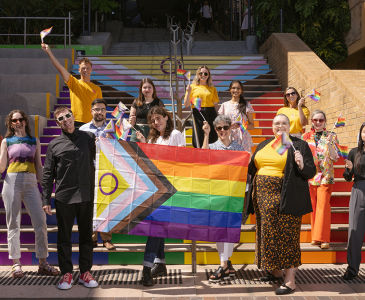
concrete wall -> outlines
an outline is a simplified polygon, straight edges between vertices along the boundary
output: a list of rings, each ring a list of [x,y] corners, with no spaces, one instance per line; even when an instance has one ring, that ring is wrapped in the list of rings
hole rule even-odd
[[[46,52],[45,52],[41,49],[8,49],[0,48],[0,58],[48,58],[48,56]],[[72,56],[72,49],[53,49],[52,52],[56,58],[68,58],[71,62]]]
[[[334,130],[338,135],[341,144],[349,146],[351,148],[356,147],[356,139],[360,126],[365,120],[364,114],[365,110],[365,70],[331,70],[327,66],[297,35],[290,33],[274,33],[270,37],[260,49],[260,53],[265,54],[271,67],[279,80],[283,90],[289,86],[295,87],[300,93],[303,89],[306,95],[313,88],[321,93],[321,97],[320,101],[316,102],[310,99],[306,99],[306,105],[312,113],[316,109],[322,109],[327,115],[327,129],[331,130],[340,113],[346,118],[346,126]],[[310,125],[306,127],[307,131],[310,129]]]
[[[49,74],[45,75],[41,74],[22,74],[18,75],[10,74],[0,74],[0,98],[3,93],[51,93],[57,97],[59,95],[58,92],[63,83],[63,79],[61,75],[55,74]],[[58,83],[56,82],[58,78]]]
[[[0,67],[1,65],[0,73],[3,74],[59,74],[58,70],[54,66],[49,58],[33,58],[32,59],[26,58],[0,58]],[[59,58],[60,63],[68,70],[72,69],[72,64],[70,59],[66,58]]]
[[[54,110],[54,106],[57,102],[57,98],[53,95],[49,93],[32,93],[1,93],[1,114],[6,115],[12,110],[16,109],[20,109],[24,111],[28,115],[39,115],[47,118],[47,113]],[[48,99],[48,105],[47,102],[47,97]]]
[[[43,132],[43,128],[46,127],[47,119],[41,116],[37,115],[28,115],[29,119],[29,123],[32,135],[37,137],[38,138]],[[7,128],[5,125],[6,115],[0,115],[0,134],[4,137],[5,134],[7,130]]]

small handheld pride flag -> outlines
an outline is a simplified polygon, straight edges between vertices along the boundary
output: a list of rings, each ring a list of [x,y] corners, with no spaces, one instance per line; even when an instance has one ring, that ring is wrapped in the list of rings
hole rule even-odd
[[[122,122],[123,130],[126,131],[133,127],[128,121],[127,119],[123,119]]]
[[[338,119],[335,124],[336,129],[337,128],[340,127],[344,127],[345,125],[345,117],[341,117],[341,114],[338,118]]]
[[[201,108],[202,100],[201,98],[191,98],[190,101],[191,105],[192,103],[196,109],[200,112]]]
[[[234,123],[241,124],[242,122],[242,118],[241,114],[239,114]]]
[[[109,133],[114,133],[115,131],[115,125],[113,120],[110,120],[110,121],[106,127],[105,126],[104,132]]]
[[[112,117],[113,116],[118,119],[119,118],[123,115],[126,110],[128,110],[128,108],[121,102],[120,101],[112,113]]]
[[[344,157],[342,158],[347,159],[348,157],[349,152],[348,147],[349,146],[342,146],[336,143],[334,143],[338,151],[339,156]]]
[[[189,85],[190,83],[190,71],[183,70],[181,69],[177,69],[176,77],[179,79],[184,80],[189,80]]]
[[[283,135],[278,136],[274,142],[271,146],[278,154],[283,155],[290,146],[292,146],[295,152],[295,149],[291,141],[287,135],[286,134],[286,133],[281,134]]]
[[[247,129],[247,125],[244,120],[243,118],[242,121],[240,125],[240,129],[242,132],[243,134]]]
[[[51,33],[53,26],[52,27],[44,30],[40,32],[40,36],[43,44],[43,41],[44,37]]]
[[[312,89],[312,90],[308,95],[308,97],[317,102],[320,100],[321,96],[322,95],[318,92],[314,90],[316,89]]]

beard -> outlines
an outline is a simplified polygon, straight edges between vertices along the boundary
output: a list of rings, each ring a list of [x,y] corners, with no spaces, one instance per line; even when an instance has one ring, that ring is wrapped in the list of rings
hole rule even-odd
[[[97,115],[93,117],[94,121],[99,122],[104,121],[104,116],[102,115]]]

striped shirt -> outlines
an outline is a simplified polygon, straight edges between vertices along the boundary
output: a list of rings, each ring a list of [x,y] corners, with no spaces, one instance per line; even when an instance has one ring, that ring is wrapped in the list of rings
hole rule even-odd
[[[9,165],[7,172],[8,173],[25,172],[36,173],[34,162],[37,145],[37,141],[35,137],[30,138],[29,136],[23,137],[18,137],[14,135],[14,136],[6,138],[7,148],[8,153]]]

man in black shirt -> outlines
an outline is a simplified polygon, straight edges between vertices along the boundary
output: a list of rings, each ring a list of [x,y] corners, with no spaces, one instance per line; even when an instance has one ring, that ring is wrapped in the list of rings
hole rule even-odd
[[[96,287],[98,284],[89,272],[92,266],[93,256],[92,226],[93,212],[94,166],[93,161],[95,154],[95,138],[94,133],[75,130],[74,117],[71,110],[66,107],[60,107],[54,112],[54,116],[58,125],[62,130],[61,135],[50,142],[47,151],[43,172],[44,172],[42,184],[43,192],[43,208],[47,214],[52,215],[51,210],[50,201],[53,188],[53,182],[55,181],[55,204],[58,229],[57,246],[59,265],[63,277],[61,281],[58,285],[58,289],[70,289],[73,283],[72,274],[73,269],[72,258],[72,250],[71,235],[75,217],[77,220],[79,235],[79,265],[81,274],[79,281],[87,287]]]

